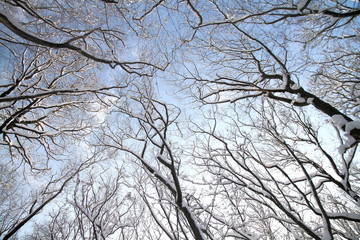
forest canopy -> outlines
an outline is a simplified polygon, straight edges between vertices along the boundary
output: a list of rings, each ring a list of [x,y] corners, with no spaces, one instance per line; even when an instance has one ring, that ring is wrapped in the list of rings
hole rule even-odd
[[[358,147],[360,138],[360,2],[353,0],[167,0],[87,0],[0,0],[0,239],[153,239],[186,240],[281,239],[356,240],[360,235],[360,157]]]

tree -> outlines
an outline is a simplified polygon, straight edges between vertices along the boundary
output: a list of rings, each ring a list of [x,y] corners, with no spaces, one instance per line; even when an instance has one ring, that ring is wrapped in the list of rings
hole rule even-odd
[[[102,105],[104,94],[110,94],[111,90],[124,88],[128,84],[125,78],[112,84],[110,80],[98,79],[99,73],[93,71],[101,63],[112,68],[119,66],[125,73],[135,73],[141,75],[151,75],[154,69],[161,68],[152,64],[137,60],[135,54],[125,54],[128,43],[126,39],[134,37],[131,32],[124,35],[122,26],[127,23],[120,6],[106,8],[101,14],[97,11],[107,5],[99,1],[93,1],[92,4],[80,6],[75,2],[70,5],[65,1],[39,1],[32,3],[25,1],[3,1],[1,8],[2,37],[1,44],[4,50],[3,57],[12,65],[4,75],[4,80],[1,86],[1,119],[0,132],[3,138],[2,145],[8,146],[11,152],[18,152],[28,164],[32,165],[30,155],[24,151],[27,146],[26,141],[35,139],[45,150],[50,156],[52,151],[45,148],[54,145],[48,141],[67,135],[82,134],[78,131],[88,131],[90,124],[85,121],[87,112],[95,104],[94,95],[99,99],[98,104]],[[81,121],[75,116],[72,120],[70,115],[82,117]],[[119,20],[122,24],[110,24]],[[61,16],[65,11],[68,17]],[[128,60],[118,61],[119,58]],[[74,126],[69,129],[66,125]],[[123,49],[118,48],[123,45]]]
[[[160,68],[153,64],[140,61],[128,61],[118,60],[119,57],[125,58],[122,52],[126,41],[123,34],[122,24],[113,24],[119,20],[126,25],[126,16],[123,15],[122,8],[127,9],[126,3],[122,6],[106,7],[107,5],[98,0],[93,1],[85,5],[75,2],[70,4],[66,1],[57,1],[53,2],[43,1],[32,2],[15,0],[13,1],[3,1],[0,21],[5,28],[2,32],[6,37],[1,40],[17,44],[32,44],[57,50],[64,50],[69,53],[87,58],[95,62],[106,64],[113,68],[118,66],[127,73],[150,74],[145,72],[139,73],[147,68]],[[66,12],[67,18],[61,15]],[[100,10],[105,6],[105,12]],[[130,38],[130,34],[124,36]],[[107,55],[111,56],[109,59]]]
[[[116,127],[117,132],[112,132],[113,124],[109,125],[108,131],[102,134],[101,145],[108,148],[112,148],[129,154],[134,160],[136,165],[140,166],[150,178],[148,180],[142,181],[136,189],[149,209],[152,218],[159,226],[167,238],[172,239],[188,239],[191,235],[196,239],[205,239],[206,230],[202,228],[200,223],[189,206],[184,187],[182,183],[181,174],[181,159],[177,155],[177,150],[171,139],[171,135],[177,135],[182,133],[177,127],[177,119],[180,113],[178,108],[166,104],[153,98],[153,88],[145,84],[142,86],[135,86],[134,92],[132,96],[127,96],[125,104],[116,105],[115,112],[119,112],[116,116],[116,122],[130,126],[129,128]]]
[[[357,146],[359,139],[356,109],[351,109],[358,106],[357,98],[358,76],[355,69],[358,53],[356,45],[358,8],[348,2],[324,1],[323,5],[314,1],[285,2],[273,4],[263,0],[255,4],[233,1],[229,5],[212,3],[216,6],[205,13],[195,7],[198,18],[198,33],[188,46],[198,51],[197,57],[203,64],[199,65],[189,59],[195,55],[186,55],[184,70],[180,75],[185,83],[193,87],[195,95],[205,104],[215,104],[214,114],[200,124],[196,122],[195,132],[200,136],[196,146],[202,146],[194,156],[202,160],[200,166],[213,175],[215,189],[222,189],[209,194],[220,202],[228,202],[241,221],[236,223],[228,217],[221,218],[221,213],[229,213],[222,208],[207,211],[208,216],[216,216],[214,222],[223,224],[241,239],[287,237],[298,239],[306,238],[317,239],[352,239],[359,234],[351,229],[358,229],[358,211],[359,201],[357,175]],[[330,117],[340,132],[335,129],[334,133],[339,135],[340,155],[336,152],[337,145],[330,150],[326,147],[324,136],[318,133],[320,127],[313,111],[301,109],[311,105],[322,114]],[[264,216],[257,216],[251,210],[243,211],[243,203],[234,200],[237,196],[258,205],[265,207]],[[272,220],[272,232],[266,232],[249,230],[248,224],[264,224]],[[348,210],[343,208],[345,201],[349,206]],[[323,222],[317,228],[314,222]],[[338,47],[344,51],[333,51]],[[294,177],[293,172],[299,173]]]
[[[220,202],[228,201],[232,213],[238,213],[239,222],[235,222],[225,215],[227,211],[220,207],[206,213],[211,216],[230,230],[239,238],[248,239],[268,238],[313,239],[351,239],[358,235],[357,229],[359,216],[358,211],[359,201],[357,175],[357,145],[359,141],[357,109],[351,109],[358,106],[358,76],[354,67],[358,57],[356,38],[358,31],[356,24],[360,10],[349,2],[322,1],[323,3],[312,1],[270,3],[266,1],[255,3],[230,1],[229,5],[212,3],[216,6],[205,13],[195,7],[198,18],[198,34],[189,44],[192,51],[198,53],[197,59],[204,64],[199,66],[189,59],[194,55],[187,55],[185,70],[181,75],[185,84],[192,84],[194,92],[203,103],[215,105],[216,112],[195,128],[200,140],[195,144],[201,149],[194,156],[202,160],[201,166],[213,175],[216,192],[208,193]],[[339,156],[334,145],[330,151],[326,145],[330,145],[319,132],[322,120],[314,119],[316,114],[305,106],[311,106],[331,119],[339,130],[335,129],[334,133],[339,135]],[[258,204],[264,206],[263,216],[256,215]],[[272,226],[271,232],[265,232],[267,228],[263,226],[266,222]],[[253,210],[243,211],[245,205],[255,206]],[[262,227],[248,228],[250,222]],[[209,127],[203,127],[210,120]],[[349,208],[343,208],[346,201]],[[317,228],[314,222],[321,223]],[[244,201],[235,201],[237,197]],[[344,50],[334,51],[339,48]]]
[[[105,86],[101,87],[93,86],[97,82],[84,82],[84,78],[91,76],[89,64],[78,59],[69,59],[61,60],[64,56],[60,55],[47,59],[48,50],[25,48],[16,64],[11,77],[1,86],[3,90],[0,100],[2,104],[0,133],[2,134],[2,147],[7,147],[11,158],[20,157],[33,169],[42,169],[47,168],[47,160],[59,158],[59,151],[63,151],[66,147],[61,143],[66,138],[71,138],[86,134],[95,125],[90,123],[89,108],[96,103],[88,97],[90,93],[103,98],[105,92],[111,89],[121,88],[126,86]],[[29,150],[35,147],[44,153],[43,157],[37,156],[34,163],[34,153]],[[81,83],[82,87],[77,88]],[[63,61],[60,65],[58,61]],[[78,76],[79,72],[82,76]]]
[[[99,156],[92,155],[89,148],[86,154],[93,157],[85,157],[85,154],[75,154],[76,146],[86,146],[86,138],[97,125],[93,118],[93,112],[103,105],[104,93],[112,89],[120,89],[126,86],[96,86],[96,81],[83,82],[86,75],[90,76],[91,69],[89,63],[75,58],[66,58],[61,54],[49,56],[50,50],[33,47],[26,47],[14,61],[13,68],[4,74],[1,89],[1,120],[0,131],[2,139],[0,143],[3,156],[1,164],[8,173],[8,177],[22,183],[18,188],[5,188],[2,193],[4,197],[2,211],[4,224],[1,234],[6,239],[15,235],[17,231],[43,210],[46,206],[61,194],[69,181],[82,169],[84,164],[89,165],[84,159],[96,158]],[[97,95],[99,100],[90,99],[89,94]],[[80,89],[75,87],[81,83]],[[7,186],[5,178],[3,183]],[[18,56],[16,51],[13,56]],[[79,141],[82,136],[84,140]]]
[[[198,165],[212,176],[210,182],[214,191],[208,195],[214,196],[214,201],[226,202],[226,211],[222,208],[206,211],[209,215],[217,216],[214,220],[220,221],[237,235],[242,235],[244,239],[284,238],[287,234],[289,239],[326,239],[337,238],[352,239],[359,234],[357,230],[359,221],[358,208],[358,183],[354,177],[359,173],[352,165],[356,158],[356,150],[352,149],[349,153],[341,155],[332,152],[328,147],[335,140],[331,139],[324,140],[318,126],[316,126],[305,111],[299,111],[295,107],[291,107],[268,100],[263,109],[253,109],[248,120],[243,120],[243,112],[237,108],[232,110],[226,109],[223,113],[214,113],[206,127],[196,125],[199,138],[197,143],[198,149],[194,156],[200,160]],[[226,131],[218,125],[218,114],[228,123],[229,127]],[[228,211],[233,215],[237,216],[239,220],[227,217]],[[248,228],[247,225],[258,226],[257,231]],[[267,222],[271,228],[259,227]],[[259,206],[263,212],[257,214]],[[254,208],[247,208],[248,204]]]
[[[60,207],[53,212],[48,213],[48,219],[35,225],[36,232],[27,237],[30,239],[80,239],[109,239],[113,234],[118,235],[120,239],[131,239],[137,226],[137,220],[141,215],[141,207],[135,200],[130,193],[122,194],[127,188],[125,180],[126,180],[124,169],[116,168],[114,172],[107,169],[102,170],[100,165],[95,164],[86,172],[77,176],[74,185],[65,202],[61,203]]]
[[[286,228],[278,231],[279,236],[288,236],[294,238],[307,238],[324,239],[343,238],[350,239],[357,235],[356,231],[347,235],[346,230],[358,225],[358,207],[359,203],[356,160],[359,137],[357,106],[359,77],[357,73],[358,51],[358,22],[359,10],[355,3],[344,1],[286,1],[275,3],[260,1],[255,3],[244,1],[230,1],[226,3],[211,1],[186,2],[189,12],[178,6],[175,10],[183,13],[184,21],[194,33],[184,46],[188,47],[186,54],[176,56],[184,67],[180,70],[178,65],[174,65],[173,73],[178,75],[185,88],[192,87],[194,95],[203,103],[214,105],[215,115],[196,125],[195,131],[204,145],[195,156],[205,161],[200,164],[218,180],[217,186],[237,185],[245,190],[227,189],[220,201],[232,201],[234,197],[227,192],[240,192],[238,196],[251,195],[246,200],[263,204],[266,213],[270,213],[266,219],[257,219],[260,225],[267,221],[277,221]],[[324,137],[319,132],[318,119],[314,120],[316,112],[302,109],[311,106],[332,121],[337,128],[332,132],[339,135],[340,147],[334,146],[328,151]],[[218,217],[218,212],[228,212],[216,204],[207,217],[216,219],[217,225],[234,226],[234,222]],[[308,210],[323,222],[317,228],[305,218],[290,213],[299,211],[308,213]],[[235,235],[246,239],[254,237],[251,231],[239,231],[247,228],[245,222],[243,228],[229,228]],[[344,211],[344,202],[331,202],[323,199],[337,199],[339,194],[352,204]],[[287,195],[296,192],[303,198],[300,202]],[[302,175],[298,179],[291,176],[293,171],[301,171]],[[321,155],[310,156],[304,151],[311,146],[314,154]],[[207,128],[203,127],[209,119],[217,122]],[[164,2],[153,6],[161,13]],[[282,159],[278,165],[267,155]],[[273,215],[280,212],[287,217],[283,219]],[[260,234],[260,236],[275,236],[273,232]],[[262,134],[249,134],[249,128]],[[278,112],[293,112],[296,117]],[[228,128],[229,136],[220,133]],[[325,126],[327,121],[321,118],[320,123]],[[229,108],[234,111],[234,116],[228,114]],[[200,142],[195,142],[195,153]],[[214,191],[211,196],[222,195]],[[233,212],[242,212],[237,207]],[[195,196],[199,203],[203,199]],[[204,206],[204,212],[210,207]],[[297,230],[302,236],[296,236]],[[308,184],[311,190],[306,190]]]
[[[205,14],[202,18],[216,16],[206,21],[202,20],[198,27],[199,31],[205,31],[200,36],[198,41],[193,41],[194,48],[199,49],[201,61],[209,63],[208,71],[190,71],[190,74],[185,76],[185,80],[193,80],[201,85],[199,96],[204,103],[215,103],[234,102],[248,98],[254,98],[263,96],[298,106],[312,105],[318,110],[330,117],[340,115],[344,120],[339,126],[352,137],[349,141],[351,146],[360,139],[357,128],[346,129],[346,123],[356,121],[349,110],[342,112],[344,106],[356,106],[358,76],[355,67],[358,57],[356,42],[358,30],[355,26],[359,10],[347,2],[342,3],[333,1],[325,1],[323,6],[313,1],[302,1],[290,5],[286,2],[273,4],[261,0],[261,4],[238,3],[234,9],[227,5],[212,9],[212,15]],[[308,90],[301,85],[314,83],[316,87],[319,79],[323,79],[327,86],[318,97],[317,92]],[[334,48],[345,49],[334,53]],[[304,78],[312,78],[312,81],[305,82]],[[312,26],[311,32],[306,26]],[[340,105],[338,98],[343,99]],[[339,90],[340,83],[343,89]]]
[[[70,181],[82,171],[90,166],[94,163],[94,158],[91,157],[67,171],[62,172],[59,176],[51,175],[46,176],[44,173],[38,180],[36,177],[29,174],[26,176],[27,180],[36,182],[46,179],[45,184],[38,184],[41,186],[36,186],[16,175],[16,169],[11,172],[9,171],[8,166],[3,166],[4,175],[1,184],[1,195],[2,205],[0,211],[1,218],[0,235],[4,240],[16,236],[17,232],[26,224],[29,222],[48,205],[61,194],[62,194]],[[47,177],[50,178],[48,181]]]
[[[115,49],[113,44],[125,46],[120,25],[109,27],[109,20],[120,16],[117,8],[103,16],[97,15],[95,10],[104,5],[99,1],[94,1],[94,5],[80,7],[77,2],[70,5],[65,1],[50,2],[46,1],[2,1],[0,8],[1,35],[0,42],[2,59],[1,66],[2,70],[0,88],[0,116],[1,152],[4,157],[0,162],[9,173],[9,177],[18,176],[16,181],[21,182],[31,190],[21,192],[6,188],[3,193],[10,205],[4,204],[3,209],[4,214],[11,212],[10,216],[3,219],[6,223],[2,233],[7,238],[14,235],[23,225],[42,212],[46,205],[62,193],[67,184],[76,174],[83,164],[87,164],[84,159],[99,158],[88,145],[92,134],[103,120],[98,111],[106,108],[108,97],[126,87],[128,83],[126,76],[119,81],[111,79],[102,80],[94,69],[101,68],[106,71],[100,64],[109,65],[112,69],[119,65],[123,72],[149,75],[152,70],[146,71],[146,65],[151,69],[156,67],[141,61],[134,61],[135,55],[123,61],[118,61],[122,54]],[[13,198],[23,194],[23,202],[17,202],[17,208],[13,209]],[[88,21],[91,17],[90,13],[94,13],[93,23]],[[106,25],[105,29],[100,29]]]
[[[48,217],[43,223],[32,217],[36,233],[29,234],[29,238],[46,238],[50,236],[61,238],[179,239],[355,239],[360,234],[359,159],[358,144],[360,140],[359,106],[359,4],[346,0],[222,1],[203,0],[195,1],[107,1],[93,0],[84,5],[77,2],[4,0],[0,8],[1,33],[0,42],[10,70],[5,83],[0,86],[1,117],[2,151],[6,157],[3,165],[8,172],[20,172],[15,162],[24,164],[25,175],[36,173],[61,178],[54,163],[58,161],[61,168],[76,160],[76,152],[107,160],[98,162],[92,169],[73,175],[53,212],[42,211]],[[170,87],[180,96],[180,102],[167,94]],[[110,71],[118,76],[113,80],[104,79]],[[31,201],[16,211],[20,212],[32,205]],[[124,216],[131,220],[127,226],[122,225]],[[110,216],[121,216],[115,222]],[[1,194],[12,195],[8,189]],[[77,169],[78,161],[69,172]],[[33,161],[39,154],[41,161]],[[41,154],[35,152],[40,146]]]

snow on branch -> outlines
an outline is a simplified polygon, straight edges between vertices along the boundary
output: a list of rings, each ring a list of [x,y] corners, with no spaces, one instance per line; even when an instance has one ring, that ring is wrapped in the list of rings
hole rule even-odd
[[[160,67],[150,63],[140,61],[122,62],[117,60],[111,59],[107,59],[100,57],[94,55],[86,51],[80,47],[73,45],[72,42],[81,38],[84,39],[93,32],[100,29],[94,29],[90,31],[82,36],[75,37],[68,40],[62,43],[56,43],[45,40],[38,37],[33,34],[20,25],[18,21],[11,15],[4,12],[0,12],[0,22],[11,31],[22,38],[39,45],[52,48],[73,50],[81,55],[90,59],[96,62],[104,63],[108,65],[112,68],[116,68],[118,66],[128,73],[133,73],[146,76],[151,76],[151,73],[140,73],[136,70],[143,69],[139,66],[144,65],[151,67],[155,69],[163,70],[168,66]]]
[[[357,142],[357,141],[353,135],[352,137],[352,131],[356,130],[359,131],[360,129],[360,122],[358,121],[348,121],[343,115],[338,114],[334,115],[333,115],[331,119],[334,125],[335,126],[340,129],[345,130],[345,134],[344,135],[346,138],[343,143],[338,149],[339,153],[342,154],[346,152],[346,150],[354,146]]]

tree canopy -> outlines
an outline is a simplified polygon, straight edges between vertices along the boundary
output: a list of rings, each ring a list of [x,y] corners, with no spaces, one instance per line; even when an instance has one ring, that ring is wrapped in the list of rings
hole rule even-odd
[[[357,239],[360,234],[360,159],[358,147],[360,140],[360,2],[352,0],[258,0],[254,1],[232,0],[126,0],[122,1],[98,0],[81,1],[53,0],[0,0],[0,7],[0,196],[0,239],[192,239],[201,240],[224,239],[316,239],[323,240]]]

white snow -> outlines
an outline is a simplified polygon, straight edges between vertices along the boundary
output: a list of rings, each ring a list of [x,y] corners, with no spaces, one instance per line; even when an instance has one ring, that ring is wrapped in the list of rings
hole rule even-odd
[[[326,218],[324,215],[323,217],[324,233],[322,239],[323,240],[329,240],[333,239],[332,236],[331,231],[330,233],[330,229],[327,223]]]
[[[293,105],[295,103],[305,103],[306,101],[307,100],[300,95],[302,94],[298,94],[296,99],[294,99],[291,101],[291,105]]]
[[[305,103],[306,101],[304,98],[300,97],[297,99],[296,98],[296,102],[301,103]]]
[[[345,141],[346,146],[351,147],[351,145],[355,143],[356,142],[355,137],[354,139],[351,135],[347,135],[347,141]]]
[[[294,84],[289,87],[293,90],[299,90],[300,88],[300,86],[296,84]]]
[[[332,120],[335,126],[341,128],[349,122],[342,116],[343,115],[337,114],[332,116]]]
[[[351,135],[347,134],[344,135],[348,138],[344,141],[344,144],[340,145],[338,149],[339,153],[341,154],[345,153],[345,151],[351,147],[356,141]]]
[[[286,89],[286,88],[288,84],[288,77],[286,73],[283,74],[283,79],[282,83],[280,87],[280,89]]]
[[[344,154],[346,150],[346,149],[345,145],[341,145],[338,147],[338,151],[340,155]]]
[[[205,231],[206,227],[202,226],[199,222],[195,217],[193,214],[192,210],[189,207],[187,203],[188,202],[182,202],[182,207],[186,208],[190,214],[191,216],[191,217],[199,230],[200,235],[201,235],[202,240],[206,240],[207,239],[204,234],[203,231],[204,229]]]
[[[342,212],[332,213],[327,212],[326,214],[330,217],[339,218],[344,217],[349,218],[355,220],[360,219],[360,214],[349,212]],[[318,210],[317,210],[318,212],[320,211]]]
[[[344,116],[340,115],[341,114],[337,114],[332,116],[332,121],[335,126],[339,128],[341,128],[345,127],[345,132],[346,132],[344,136],[346,137],[343,144],[338,148],[338,152],[341,154],[345,153],[345,151],[351,147],[356,141],[350,134],[350,132],[354,129],[360,129],[360,122],[358,121],[352,121],[350,122],[345,119]]]
[[[315,98],[308,98],[307,101],[308,104],[312,104],[314,99]]]
[[[349,135],[350,133],[353,129],[360,129],[360,122],[358,121],[350,121],[352,122],[347,122],[345,125],[345,130]]]
[[[163,176],[160,172],[156,170],[156,168],[152,166],[148,163],[146,163],[154,172],[153,171],[152,175],[157,177],[160,180],[164,181],[167,185],[171,186],[171,188],[176,189],[176,187],[167,177]],[[145,160],[142,161],[146,162]]]
[[[262,189],[261,191],[264,197],[268,198],[272,197],[271,196],[267,191]]]

